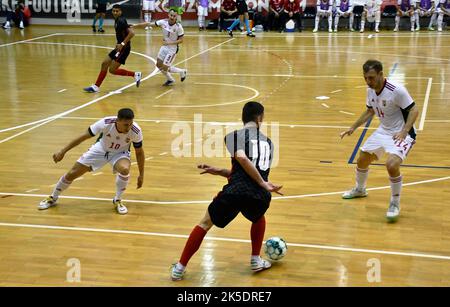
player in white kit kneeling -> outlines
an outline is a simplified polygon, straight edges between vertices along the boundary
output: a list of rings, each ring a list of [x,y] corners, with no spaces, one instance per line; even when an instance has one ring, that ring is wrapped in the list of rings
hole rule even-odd
[[[402,176],[400,172],[400,166],[410,151],[415,142],[416,135],[414,125],[419,113],[414,101],[404,86],[398,83],[385,79],[383,72],[382,63],[376,60],[368,60],[363,66],[364,77],[368,86],[367,93],[366,110],[350,128],[340,134],[342,139],[345,135],[350,135],[360,126],[365,123],[376,114],[381,123],[377,130],[371,135],[360,149],[360,154],[357,161],[356,174],[356,186],[342,195],[343,199],[349,199],[367,196],[366,185],[369,167],[372,162],[381,158],[385,152],[389,154],[386,164],[391,186],[391,198],[386,217],[389,222],[397,221],[400,211],[400,197],[402,186]]]
[[[62,160],[67,152],[84,141],[97,135],[99,136],[95,144],[79,158],[70,171],[61,177],[57,183],[51,195],[38,204],[38,210],[44,210],[57,205],[57,201],[61,193],[68,188],[73,181],[89,171],[95,171],[101,168],[108,163],[112,166],[114,173],[117,173],[116,180],[116,194],[112,201],[118,214],[126,214],[128,211],[126,207],[122,202],[122,196],[129,182],[131,161],[130,160],[130,148],[132,143],[135,149],[139,173],[137,184],[138,189],[143,186],[144,174],[145,155],[142,146],[143,138],[142,131],[138,124],[133,121],[134,117],[134,112],[130,109],[124,108],[119,111],[117,116],[106,117],[98,121],[92,125],[80,136],[71,141],[68,145],[52,156],[55,163]]]

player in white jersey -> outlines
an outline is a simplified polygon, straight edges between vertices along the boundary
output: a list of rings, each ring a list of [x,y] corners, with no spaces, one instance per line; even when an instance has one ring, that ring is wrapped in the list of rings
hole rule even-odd
[[[146,23],[150,23],[151,21],[152,13],[156,12],[155,11],[155,0],[143,0],[142,7],[142,11],[144,19],[144,20]],[[147,30],[151,29],[151,26],[147,26],[146,25],[145,30]]]
[[[157,57],[157,61],[156,65],[162,74],[166,76],[167,80],[163,85],[168,86],[172,85],[175,81],[170,73],[179,73],[181,78],[181,82],[183,82],[187,75],[187,70],[178,68],[172,65],[175,59],[179,49],[179,44],[183,43],[184,34],[184,30],[181,24],[177,22],[177,13],[174,9],[170,9],[168,16],[168,19],[157,20],[154,25],[161,28],[163,32],[163,45],[160,49]],[[148,25],[147,22],[135,25],[136,26]]]
[[[313,32],[317,32],[319,27],[319,23],[321,18],[325,17],[329,20],[328,21],[329,32],[332,32],[332,16],[333,0],[317,0],[316,6],[315,28],[314,26]]]
[[[437,13],[435,11],[435,1],[433,0],[415,0],[416,2],[415,18],[416,26],[415,31],[420,31],[420,17],[431,17],[430,20],[428,28],[430,31],[434,30],[433,25],[436,21],[437,17]]]
[[[386,217],[389,222],[397,221],[400,211],[400,196],[402,185],[402,176],[400,172],[400,166],[415,143],[415,132],[414,123],[418,116],[419,112],[413,100],[404,86],[395,82],[385,79],[381,62],[374,60],[369,60],[363,65],[364,77],[368,86],[367,93],[366,111],[360,117],[349,129],[341,133],[341,139],[346,135],[350,135],[360,126],[365,123],[376,114],[381,123],[377,130],[370,136],[361,148],[356,170],[356,186],[351,190],[344,193],[342,197],[348,199],[367,196],[366,185],[368,176],[369,166],[372,162],[381,158],[385,152],[389,154],[386,165],[391,185],[391,198]]]
[[[338,28],[339,22],[340,17],[349,18],[349,31],[353,31],[353,22],[354,18],[352,2],[351,0],[336,0],[335,3],[336,7],[336,11],[334,19],[334,32],[338,32]]]
[[[395,26],[394,31],[398,31],[399,29],[400,22],[400,18],[404,16],[409,16],[410,18],[411,28],[411,32],[414,32],[415,16],[414,12],[415,10],[415,0],[398,0],[397,4],[397,14],[395,18]]]
[[[442,30],[443,25],[443,21],[444,15],[450,16],[450,0],[440,0],[437,8],[436,11],[438,14],[438,18],[437,22],[438,26],[438,31],[441,32]]]
[[[67,152],[89,138],[99,135],[96,143],[91,146],[89,150],[82,155],[68,172],[60,178],[55,187],[52,194],[41,202],[38,207],[39,210],[44,210],[57,205],[57,201],[61,193],[68,188],[73,181],[89,171],[95,171],[101,168],[108,163],[112,166],[114,173],[117,173],[116,180],[116,194],[112,201],[118,214],[126,214],[128,211],[121,199],[124,192],[128,184],[130,175],[130,148],[132,143],[135,149],[139,173],[137,184],[138,189],[142,186],[144,178],[144,173],[145,155],[142,146],[143,138],[142,131],[137,123],[133,122],[134,116],[134,112],[130,109],[125,108],[118,111],[118,115],[104,118],[91,125],[85,133],[71,141],[68,145],[52,156],[55,163],[62,160]]]
[[[367,0],[365,5],[364,8],[363,14],[361,18],[361,22],[360,33],[364,32],[365,25],[365,21],[372,22],[370,23],[375,22],[375,32],[379,33],[379,26],[381,18],[381,8],[382,0]]]

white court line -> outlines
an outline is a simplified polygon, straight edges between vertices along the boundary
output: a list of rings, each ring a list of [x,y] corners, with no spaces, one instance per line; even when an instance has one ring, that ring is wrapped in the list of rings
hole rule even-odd
[[[428,105],[430,95],[432,84],[432,82],[433,78],[429,78],[425,96],[424,103],[421,116],[419,127],[418,131],[422,131],[424,127],[426,116]]]
[[[159,154],[159,156],[163,156],[168,154],[168,152],[163,152]]]
[[[59,114],[36,121],[32,123],[28,123],[23,125],[0,130],[0,133],[3,132],[20,128],[38,123],[45,122],[45,124],[58,118],[64,116],[82,108],[89,105],[113,95],[113,93],[109,93],[85,104],[76,108],[67,111]],[[178,65],[220,46],[232,40],[234,38],[226,40],[226,41],[211,47],[192,56],[173,65]],[[58,45],[62,45],[77,46],[98,48],[111,49],[110,47],[77,44],[55,43],[47,43],[45,44]],[[155,67],[154,71],[140,81],[142,82],[150,78],[159,73],[159,69]],[[156,60],[155,60],[147,55],[132,51],[130,52],[139,55],[149,59],[156,64]],[[32,130],[43,125],[39,125],[17,135],[9,137],[8,140],[27,132]],[[119,89],[118,91],[121,91],[135,85],[135,82],[128,85]],[[52,35],[58,35],[62,33],[56,33]],[[46,120],[51,119],[50,121]]]
[[[67,91],[66,90],[68,89],[62,89],[57,92],[60,93]]]
[[[35,188],[37,189],[31,189],[24,192],[29,193],[37,191],[41,189],[39,189]]]
[[[143,200],[139,200],[125,199],[122,201],[130,203],[151,204],[209,204],[212,200],[204,200],[182,201],[163,201]],[[328,192],[313,194],[292,195],[288,196],[283,196],[273,197],[272,200],[298,199],[312,197],[328,196],[333,195],[338,195],[342,194],[347,191],[336,191],[334,192]],[[450,179],[450,175],[446,177],[443,177],[432,179],[408,183],[403,183],[402,187],[436,182],[448,180]],[[80,196],[61,196],[58,198],[65,199],[92,200],[99,201],[105,201],[110,202],[112,199],[108,198],[84,197]],[[32,197],[36,197],[40,198],[49,196],[42,194],[34,194],[12,193],[0,192],[0,195],[7,196]],[[383,186],[379,187],[367,188],[368,191],[374,191],[378,190],[391,189],[390,185],[388,186]],[[52,187],[56,185],[51,185]]]
[[[54,230],[79,231],[101,233],[128,234],[132,235],[153,236],[160,237],[181,238],[185,239],[189,237],[188,235],[150,232],[108,229],[77,227],[43,225],[29,224],[5,223],[0,223],[0,226],[22,228],[45,229]],[[392,251],[368,249],[357,248],[326,245],[308,244],[294,243],[288,242],[288,247],[297,247],[326,250],[334,250],[348,252],[355,252],[375,254],[381,254],[399,256],[413,257],[446,260],[450,260],[450,256],[429,254],[414,252]],[[214,241],[219,241],[243,243],[250,243],[250,240],[242,239],[227,238],[206,236],[203,240]]]
[[[236,122],[232,123],[228,122],[219,122],[197,121],[174,120],[150,119],[135,119],[136,122],[140,122],[171,123],[179,123],[202,124],[206,124],[226,126],[238,126],[238,127],[242,126],[242,122]],[[309,124],[311,125],[305,124],[283,124],[277,123],[281,127],[289,127],[294,128],[292,127],[305,128],[323,128],[340,129],[344,129],[348,128],[348,125],[344,126],[332,125],[315,125]],[[101,118],[89,117],[63,117],[59,119],[80,120],[89,120],[96,121]],[[378,127],[371,127],[367,128],[363,127],[356,128],[364,131],[364,129],[369,130],[376,130]],[[199,140],[203,140],[201,137]]]
[[[55,33],[51,34],[34,38],[20,41],[18,41],[11,43],[4,44],[0,45],[0,47],[4,47],[13,45],[17,44],[24,43],[36,40],[45,38],[55,36],[60,34],[58,33]]]
[[[213,104],[199,105],[155,105],[152,107],[169,108],[198,108],[209,107],[222,106],[236,104],[241,103],[245,101],[250,101],[259,96],[259,91],[251,87],[241,85],[222,83],[195,83],[193,84],[206,85],[218,85],[234,87],[244,88],[254,92],[254,95],[251,97],[230,102]]]
[[[427,122],[432,123],[450,123],[450,120],[427,120]]]
[[[334,91],[330,92],[332,93],[335,93],[343,91],[341,90],[343,89],[339,89]]]
[[[146,161],[154,159],[152,158],[154,157],[149,157],[145,159]]]
[[[331,108],[326,104],[324,103],[320,104],[326,108]]]
[[[93,173],[92,176],[97,176],[103,174],[103,172],[99,172],[97,173]]]
[[[171,90],[168,90],[165,92],[154,98],[157,99],[158,99],[163,96],[173,91],[173,89],[169,89]]]
[[[254,74],[232,73],[189,73],[189,76],[229,76],[234,77],[238,76],[247,77],[280,77],[305,78],[312,79],[316,78],[345,79],[363,79],[363,75],[353,75],[355,76],[349,75],[306,75],[284,74]],[[427,79],[430,77],[405,77],[402,79]],[[367,88],[367,85],[361,85],[354,88]]]
[[[349,115],[354,115],[356,114],[348,112],[342,111],[338,111],[341,113]]]

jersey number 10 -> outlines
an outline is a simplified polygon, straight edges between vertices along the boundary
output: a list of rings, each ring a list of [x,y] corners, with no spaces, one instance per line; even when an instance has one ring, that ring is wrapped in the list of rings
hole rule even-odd
[[[259,152],[258,149],[258,144],[257,140],[251,140],[252,144],[252,150],[253,156],[252,163],[256,166],[262,171],[265,171],[269,169],[270,165],[270,160],[271,150],[270,145],[268,142],[264,141],[260,141]],[[258,151],[259,153],[259,163],[260,164],[256,165],[258,158]]]

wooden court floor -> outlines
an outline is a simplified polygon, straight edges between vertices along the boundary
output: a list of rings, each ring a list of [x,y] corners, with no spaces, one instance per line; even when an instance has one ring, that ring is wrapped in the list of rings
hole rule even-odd
[[[82,27],[33,26],[22,33],[15,29],[9,32],[0,31],[0,170],[0,286],[75,286],[450,286],[450,33],[402,33],[383,32],[377,35],[341,32],[334,35],[322,32],[293,34],[264,33],[252,40],[238,34],[232,39],[223,33],[211,32],[199,34],[193,29],[186,29],[185,40],[175,61],[177,66],[188,69],[188,78],[169,89],[161,86],[164,77],[156,73],[154,62],[161,43],[161,33],[138,30],[125,68],[142,71],[145,79],[138,89],[133,84],[133,79],[108,75],[99,94],[86,94],[81,89],[95,82],[101,62],[115,43],[111,28],[103,35],[94,35]],[[243,104],[250,99],[260,101],[266,106],[267,132],[279,150],[276,167],[272,168],[271,181],[283,184],[284,197],[275,196],[267,213],[266,237],[277,236],[284,238],[289,246],[287,256],[268,271],[253,275],[249,268],[250,223],[240,216],[225,229],[213,228],[189,264],[185,280],[174,284],[169,278],[169,266],[178,260],[188,234],[203,215],[210,201],[226,182],[222,178],[198,174],[196,163],[208,163],[222,167],[231,166],[221,143],[224,133],[240,126],[239,120]],[[365,107],[365,85],[360,66],[370,57],[383,61],[386,75],[405,84],[420,110],[417,143],[402,168],[404,179],[401,218],[396,224],[387,224],[384,218],[390,195],[387,173],[383,165],[372,165],[368,182],[369,198],[348,201],[341,199],[340,194],[354,185],[354,164],[349,163],[363,130],[341,141],[338,134],[353,123]],[[91,144],[89,140],[69,152],[63,161],[55,165],[50,157],[99,118],[115,114],[122,107],[132,107],[143,130],[146,159],[144,188],[136,191],[137,166],[133,166],[131,183],[125,195],[129,213],[125,217],[116,214],[111,203],[115,188],[113,174],[108,166],[75,182],[59,201],[59,206],[46,211],[37,211],[37,203],[50,193],[57,180]],[[69,282],[73,269],[80,268],[80,282]],[[174,145],[184,137],[184,157]],[[374,119],[364,138],[372,133],[379,122]]]

